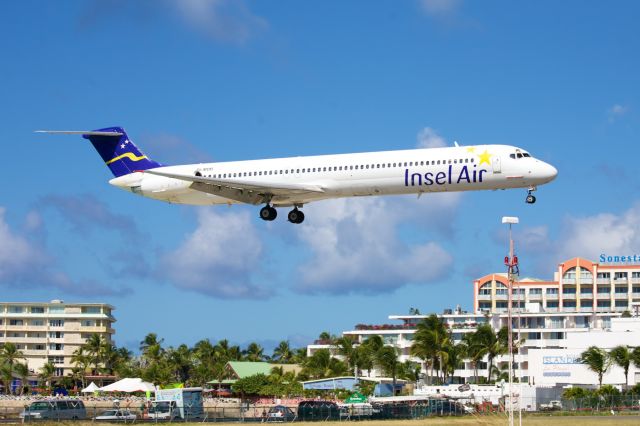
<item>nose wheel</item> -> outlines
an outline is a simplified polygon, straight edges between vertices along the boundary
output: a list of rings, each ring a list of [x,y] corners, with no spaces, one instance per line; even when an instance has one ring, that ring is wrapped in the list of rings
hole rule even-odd
[[[529,189],[525,200],[527,204],[533,204],[536,202],[536,198],[533,194],[532,196],[532,191],[536,189]]]
[[[260,210],[260,218],[266,221],[273,221],[277,216],[277,210],[268,204]]]
[[[288,221],[295,224],[299,224],[303,222],[305,217],[303,212],[301,211],[296,207],[288,213]]]

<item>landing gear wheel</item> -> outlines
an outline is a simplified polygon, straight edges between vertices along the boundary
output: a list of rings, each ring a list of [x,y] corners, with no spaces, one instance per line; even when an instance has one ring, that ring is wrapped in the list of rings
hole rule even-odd
[[[277,217],[277,213],[276,209],[268,205],[261,209],[259,214],[261,219],[265,220],[266,221],[272,221]]]
[[[299,210],[295,208],[288,213],[288,218],[289,222],[296,224],[299,224],[303,222],[305,217],[303,212]]]
[[[528,194],[526,198],[526,203],[531,204],[535,203],[536,201],[536,197],[531,194]]]

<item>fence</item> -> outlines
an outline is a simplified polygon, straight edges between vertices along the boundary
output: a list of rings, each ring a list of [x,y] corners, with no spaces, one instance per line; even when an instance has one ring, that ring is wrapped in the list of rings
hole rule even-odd
[[[459,416],[472,414],[478,416],[497,414],[504,414],[508,408],[502,400],[498,405],[487,402],[480,404],[463,404],[457,401],[436,398],[420,401],[377,404],[367,404],[341,405],[326,401],[304,401],[299,406],[262,405],[246,403],[233,406],[207,407],[196,414],[187,407],[183,411],[182,415],[174,411],[165,416],[154,413],[140,407],[120,408],[122,415],[111,420],[126,423],[152,422],[266,422],[319,421],[342,421],[380,419],[419,419],[434,416]],[[529,401],[524,398],[520,401],[523,411],[561,412],[606,413],[613,411],[617,413],[640,413],[640,395],[601,395],[582,398],[557,400],[544,403],[536,403],[535,398]],[[117,408],[95,407],[87,406],[83,415],[70,408],[68,410],[52,409],[45,418],[49,421],[92,420],[108,411]],[[13,421],[36,422],[44,418],[33,416],[28,409],[17,407],[4,407],[0,406],[0,421]],[[516,402],[514,408],[518,409]]]

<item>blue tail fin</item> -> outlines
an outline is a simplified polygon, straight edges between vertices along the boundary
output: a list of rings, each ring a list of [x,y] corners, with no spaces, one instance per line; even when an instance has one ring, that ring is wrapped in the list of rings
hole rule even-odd
[[[120,127],[110,127],[96,130],[95,133],[103,132],[121,133],[118,135],[103,135],[91,133],[83,134],[83,138],[90,140],[94,147],[98,152],[115,177],[119,177],[140,170],[144,170],[163,166],[160,164],[150,159],[138,149],[128,137],[124,129]]]

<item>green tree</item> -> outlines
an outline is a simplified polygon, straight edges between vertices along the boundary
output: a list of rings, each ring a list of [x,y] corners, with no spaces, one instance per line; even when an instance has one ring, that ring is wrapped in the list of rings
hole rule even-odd
[[[607,353],[602,349],[595,346],[592,346],[580,354],[580,362],[586,365],[588,369],[592,371],[598,375],[599,387],[602,387],[602,381],[603,375],[607,372],[611,365],[611,361]]]
[[[280,363],[291,363],[294,355],[290,345],[289,341],[281,341],[278,346],[274,349],[273,353],[272,360],[276,361]]]
[[[55,365],[50,362],[48,362],[41,367],[39,371],[39,377],[44,383],[46,387],[51,387],[53,382],[53,378],[55,377],[55,373],[56,369]]]
[[[78,370],[78,375],[84,389],[86,386],[86,374],[87,370],[92,362],[92,357],[85,352],[84,346],[79,346],[73,353],[71,358],[71,362]]]
[[[257,343],[253,342],[248,345],[246,349],[243,353],[244,356],[247,361],[259,362],[264,360],[264,349]]]
[[[356,374],[355,370],[358,366],[358,352],[354,343],[353,338],[347,336],[343,336],[335,340],[334,343],[337,348],[337,354],[343,357],[348,369]]]
[[[20,391],[20,395],[24,395],[24,391],[30,372],[27,363],[16,363],[13,367],[14,372],[16,376],[20,379],[21,386]]]
[[[384,374],[392,377],[394,396],[396,390],[397,374],[399,366],[398,356],[396,348],[391,346],[384,346],[377,351],[375,357],[375,364],[380,367]]]
[[[411,354],[421,359],[430,369],[427,375],[429,379],[429,383],[432,383],[434,368],[436,371],[436,377],[440,377],[441,372],[443,381],[445,373],[449,355],[448,349],[452,342],[450,333],[446,327],[443,320],[433,313],[418,323],[416,331],[414,335],[414,340],[410,350]]]
[[[625,378],[625,389],[629,388],[628,387],[628,376],[629,368],[632,362],[632,352],[628,346],[624,345],[619,345],[610,350],[609,355],[611,361],[620,367],[624,370]]]
[[[167,352],[167,359],[168,367],[172,372],[174,379],[181,383],[188,383],[193,363],[192,358],[192,352],[185,343],[176,348],[170,348]]]
[[[1,373],[5,386],[5,393],[8,394],[11,392],[11,382],[13,378],[14,371],[14,367],[17,363],[18,360],[25,358],[23,353],[19,350],[15,344],[11,342],[6,342],[0,348],[0,361]]]

